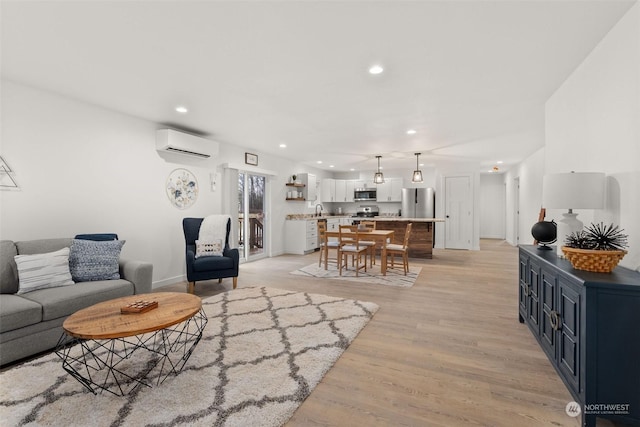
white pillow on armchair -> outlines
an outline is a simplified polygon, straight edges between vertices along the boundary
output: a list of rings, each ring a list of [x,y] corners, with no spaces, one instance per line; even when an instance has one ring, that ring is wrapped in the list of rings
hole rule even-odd
[[[222,239],[206,239],[202,239],[196,240],[196,249],[195,258],[206,256],[222,256],[224,247],[223,246]]]

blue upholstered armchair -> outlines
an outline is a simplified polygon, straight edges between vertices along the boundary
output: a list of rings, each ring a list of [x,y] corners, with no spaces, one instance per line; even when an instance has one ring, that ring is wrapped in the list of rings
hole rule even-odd
[[[231,221],[227,221],[225,242],[222,256],[205,256],[196,258],[196,241],[199,237],[200,228],[204,218],[183,218],[183,225],[186,247],[186,262],[187,278],[189,283],[188,292],[193,294],[195,287],[195,282],[204,280],[219,279],[218,282],[222,282],[222,278],[233,277],[233,288],[237,288],[237,281],[239,269],[239,252],[237,248],[231,249],[229,246],[229,238],[231,227]]]

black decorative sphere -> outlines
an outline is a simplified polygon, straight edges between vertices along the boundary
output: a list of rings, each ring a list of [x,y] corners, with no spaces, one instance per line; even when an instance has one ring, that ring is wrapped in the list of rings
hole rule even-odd
[[[543,248],[546,248],[546,244],[550,244],[555,242],[557,238],[557,224],[553,221],[540,221],[533,225],[531,232],[533,237],[540,243],[544,245]]]

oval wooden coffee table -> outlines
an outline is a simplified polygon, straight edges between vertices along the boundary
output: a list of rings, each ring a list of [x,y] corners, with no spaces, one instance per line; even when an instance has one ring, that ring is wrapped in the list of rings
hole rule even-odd
[[[156,379],[158,384],[172,374],[177,374],[181,371],[200,339],[208,320],[202,308],[201,299],[195,295],[183,293],[161,292],[128,296],[103,302],[78,311],[67,318],[63,324],[64,331],[55,352],[63,360],[63,368],[92,392],[103,390],[123,396],[140,385],[150,386],[150,380]],[[122,313],[122,309],[131,310],[131,303],[157,301],[157,307],[141,312]]]

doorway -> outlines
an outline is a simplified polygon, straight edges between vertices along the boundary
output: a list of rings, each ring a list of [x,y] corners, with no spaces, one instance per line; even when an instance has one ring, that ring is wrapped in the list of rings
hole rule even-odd
[[[267,181],[266,176],[239,171],[238,176],[238,245],[241,259],[248,261],[266,257],[265,250],[268,236],[266,232],[267,228],[265,222]]]
[[[452,176],[450,177],[445,177],[445,248],[450,249],[472,249],[472,236],[473,226],[471,182],[471,176]]]

